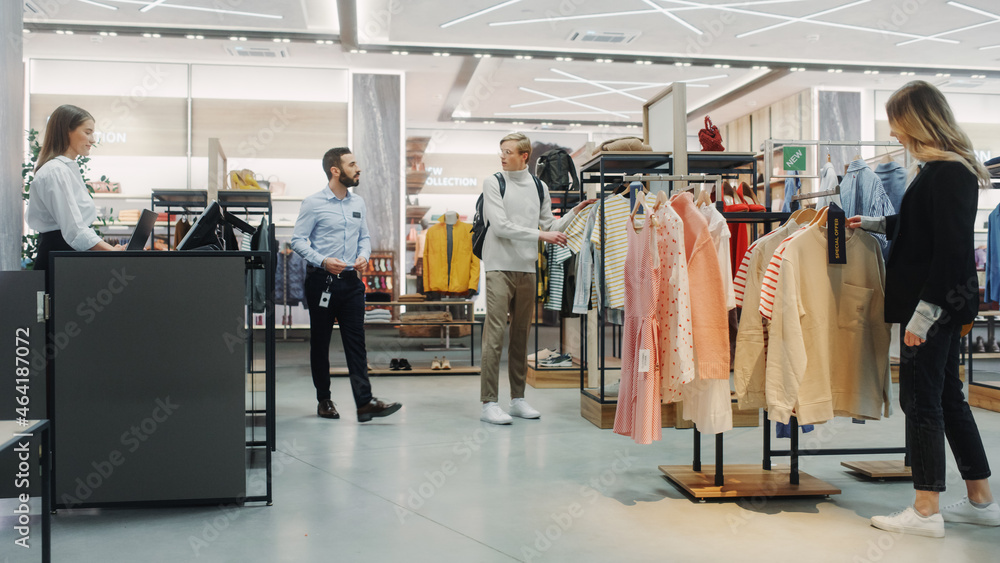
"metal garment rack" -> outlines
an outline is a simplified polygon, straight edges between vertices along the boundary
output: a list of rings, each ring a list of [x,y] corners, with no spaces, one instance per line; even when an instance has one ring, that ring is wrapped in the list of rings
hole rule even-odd
[[[559,211],[562,217],[578,203],[586,199],[583,182],[579,182],[580,186],[579,191],[571,190],[565,190],[549,191],[550,198],[559,196],[560,200],[558,207],[553,203],[552,211]],[[537,372],[554,371],[566,371],[566,368],[549,368],[540,364],[537,355],[539,348],[539,329],[541,325],[540,316],[545,313],[540,313],[537,306],[535,310],[534,333],[534,351],[535,359],[531,368]],[[565,338],[565,330],[560,311],[559,326],[559,347],[561,352]],[[536,261],[536,281],[541,279],[540,267]],[[574,169],[573,173],[575,177],[580,178]],[[565,302],[565,292],[562,300]],[[564,283],[564,293],[566,288]],[[571,201],[574,197],[578,198]]]
[[[774,157],[774,150],[786,146],[821,147],[889,147],[894,151],[905,148],[900,143],[892,141],[844,141],[822,140],[786,140],[766,139],[764,153],[764,178],[765,198],[769,204],[771,200],[771,180],[792,178],[799,179],[820,179],[820,165],[819,150],[816,151],[815,167],[816,175],[789,175],[785,174],[773,175]],[[833,194],[823,194],[814,192],[811,197],[820,197],[824,195],[835,195]],[[906,163],[903,164],[908,164],[909,154],[905,152]],[[808,162],[810,151],[807,151],[806,156]],[[798,200],[807,198],[794,198]]]

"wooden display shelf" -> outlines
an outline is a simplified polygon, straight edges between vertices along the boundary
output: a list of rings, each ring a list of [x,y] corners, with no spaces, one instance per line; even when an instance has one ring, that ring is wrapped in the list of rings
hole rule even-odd
[[[771,470],[765,470],[758,465],[724,465],[725,485],[715,486],[715,466],[703,464],[701,472],[694,471],[690,465],[665,465],[658,467],[673,483],[695,499],[719,498],[774,497],[798,497],[825,496],[841,494],[842,490],[799,470],[799,485],[790,484],[790,469],[786,466],[777,466]]]
[[[616,403],[601,404],[599,401],[581,393],[581,416],[596,426],[601,429],[613,429],[616,410]],[[678,407],[674,404],[661,404],[661,428],[673,428],[676,417],[676,408]],[[579,375],[577,372],[577,385],[579,385]]]
[[[566,368],[545,368],[540,366],[536,370],[534,361],[529,361],[527,371],[526,382],[534,388],[540,389],[563,388],[578,388],[580,385],[580,365],[574,361],[572,367]]]
[[[482,372],[480,366],[454,366],[448,370],[433,370],[429,368],[414,368],[410,370],[391,370],[386,368],[369,370],[367,374],[376,376],[385,375],[478,375]],[[331,376],[348,376],[348,368],[331,368],[330,373]]]
[[[1000,412],[1000,387],[991,385],[977,384],[971,384],[969,387],[969,394],[968,401],[971,406],[981,408],[995,412]]]
[[[871,479],[912,479],[911,468],[905,465],[904,460],[881,460],[879,461],[847,461],[841,462],[841,465],[852,471],[860,474]]]

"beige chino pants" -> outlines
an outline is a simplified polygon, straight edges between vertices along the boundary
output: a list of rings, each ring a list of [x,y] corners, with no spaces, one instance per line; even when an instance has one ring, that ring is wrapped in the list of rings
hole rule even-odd
[[[512,399],[524,397],[527,368],[527,350],[530,327],[534,311],[536,290],[534,272],[486,271],[486,321],[483,329],[481,385],[481,402],[497,402],[500,365],[507,321],[510,315],[510,334],[508,350],[508,373]]]

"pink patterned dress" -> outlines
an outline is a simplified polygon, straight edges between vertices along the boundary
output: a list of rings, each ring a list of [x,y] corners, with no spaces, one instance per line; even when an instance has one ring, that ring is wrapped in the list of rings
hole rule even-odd
[[[661,274],[655,230],[650,224],[637,233],[631,220],[627,224],[628,247],[625,265],[625,318],[623,332],[621,382],[613,432],[631,437],[638,444],[648,444],[661,439],[661,389],[659,339],[657,312]]]

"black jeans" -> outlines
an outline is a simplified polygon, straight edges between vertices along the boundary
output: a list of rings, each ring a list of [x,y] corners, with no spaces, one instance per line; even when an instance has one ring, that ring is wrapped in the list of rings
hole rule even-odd
[[[331,399],[329,347],[334,323],[338,321],[355,402],[358,407],[368,404],[372,399],[371,387],[367,371],[367,358],[364,327],[365,309],[365,289],[361,280],[352,271],[339,279],[321,270],[307,274],[305,282],[306,299],[310,317],[310,367],[318,401]],[[321,295],[328,287],[332,295],[328,307],[319,307]]]
[[[901,355],[900,380],[899,390],[901,407],[906,417],[906,440],[911,459],[912,475],[915,490],[942,492],[946,489],[946,471],[944,443],[946,436],[963,480],[987,479],[991,474],[982,441],[977,426],[963,392],[963,384],[959,377],[959,351],[961,327],[933,325],[926,343],[917,347],[904,346]]]

